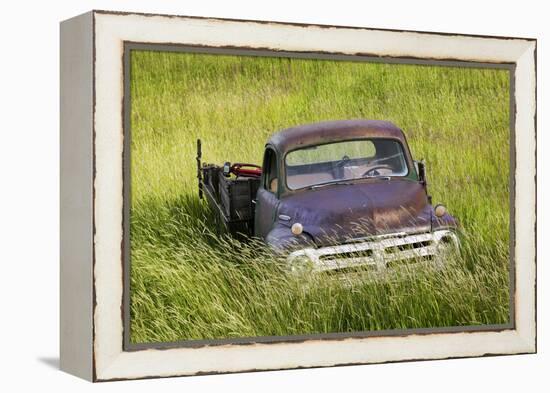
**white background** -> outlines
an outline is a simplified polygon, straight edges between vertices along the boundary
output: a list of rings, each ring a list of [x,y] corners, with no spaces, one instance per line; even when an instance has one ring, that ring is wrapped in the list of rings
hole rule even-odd
[[[442,392],[469,392],[546,391],[550,388],[549,359],[550,342],[545,334],[548,330],[547,269],[548,212],[543,195],[548,191],[548,138],[544,121],[548,110],[548,80],[544,72],[550,65],[550,58],[547,49],[550,44],[548,11],[533,1],[483,1],[457,0],[446,3],[440,1],[354,1],[340,0],[323,3],[319,0],[308,3],[295,0],[259,1],[230,0],[146,1],[105,1],[5,2],[0,10],[1,51],[0,49],[0,265],[0,389],[5,392],[24,388],[70,391],[148,391],[162,389],[185,391],[237,391],[241,392],[309,390],[322,391],[363,390]],[[530,355],[301,370],[91,384],[58,371],[58,354],[59,160],[59,22],[92,9],[97,9],[342,25],[475,34],[532,37],[538,39],[538,245],[538,355]]]

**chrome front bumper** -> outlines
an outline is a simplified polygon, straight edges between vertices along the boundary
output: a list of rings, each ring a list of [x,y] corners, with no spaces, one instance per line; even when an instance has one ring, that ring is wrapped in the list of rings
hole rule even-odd
[[[371,267],[377,270],[384,270],[393,263],[404,262],[412,262],[428,260],[434,260],[438,263],[442,263],[442,250],[459,249],[459,240],[454,231],[450,230],[439,230],[434,232],[409,235],[402,233],[379,236],[340,245],[318,248],[307,248],[293,252],[288,256],[287,261],[291,270],[302,270],[308,267],[314,271],[331,271],[352,269],[361,267],[366,268]]]

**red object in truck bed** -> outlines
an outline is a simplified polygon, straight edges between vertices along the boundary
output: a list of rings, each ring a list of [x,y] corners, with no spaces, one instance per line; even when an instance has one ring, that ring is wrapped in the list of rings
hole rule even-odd
[[[245,163],[234,163],[230,169],[230,173],[232,173],[236,176],[245,177],[260,177],[262,173],[262,168],[257,165]]]

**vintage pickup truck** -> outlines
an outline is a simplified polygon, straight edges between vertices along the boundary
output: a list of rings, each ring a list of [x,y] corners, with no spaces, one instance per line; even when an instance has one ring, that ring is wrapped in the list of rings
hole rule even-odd
[[[291,128],[273,134],[266,144],[262,166],[241,163],[218,165],[201,163],[201,140],[197,141],[197,161],[200,198],[205,196],[228,232],[234,235],[262,239],[275,251],[284,255],[291,268],[302,269],[305,265],[314,270],[343,270],[370,267],[380,270],[402,262],[431,261],[441,264],[443,255],[450,250],[458,250],[457,222],[441,203],[433,207],[428,192],[424,162],[413,161],[404,133],[391,122],[368,120],[346,120],[315,123]]]

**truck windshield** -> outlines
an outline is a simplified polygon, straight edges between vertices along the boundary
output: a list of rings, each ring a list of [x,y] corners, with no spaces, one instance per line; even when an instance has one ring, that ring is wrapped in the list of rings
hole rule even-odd
[[[385,177],[402,177],[408,175],[408,168],[401,144],[393,139],[368,139],[338,142],[302,148],[290,152],[285,156],[286,180],[288,188],[294,190],[322,184],[327,184],[366,178]]]

